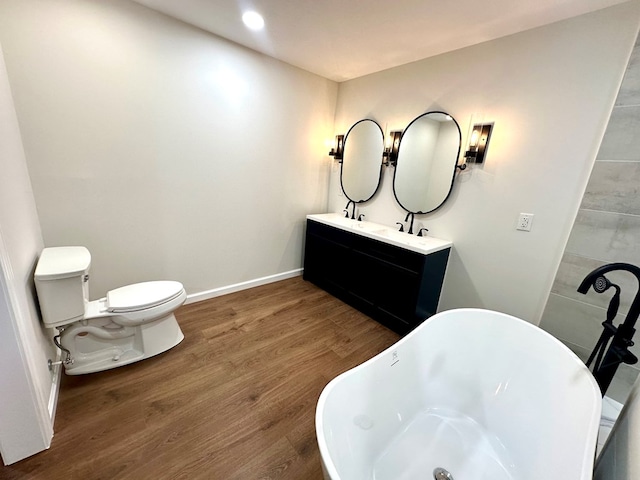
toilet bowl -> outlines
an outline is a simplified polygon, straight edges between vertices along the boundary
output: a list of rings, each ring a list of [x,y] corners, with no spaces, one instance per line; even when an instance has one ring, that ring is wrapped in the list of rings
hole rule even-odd
[[[54,337],[54,342],[62,351],[62,362],[68,375],[98,372],[132,363],[161,353],[177,345],[184,337],[173,312],[186,300],[186,293],[181,283],[176,281],[150,281],[125,286],[109,291],[105,297],[89,302],[89,270],[92,256],[84,246],[44,248],[40,257],[34,275],[36,289],[45,327],[58,328],[59,334]]]

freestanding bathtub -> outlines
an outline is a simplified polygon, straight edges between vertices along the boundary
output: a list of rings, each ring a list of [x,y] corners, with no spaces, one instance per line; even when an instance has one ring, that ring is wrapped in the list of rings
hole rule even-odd
[[[371,359],[333,379],[322,392],[316,409],[316,432],[326,480],[405,480],[414,479],[495,480],[592,479],[595,452],[601,409],[601,393],[593,377],[581,360],[555,338],[533,325],[509,315],[478,309],[457,309],[436,314],[395,344]]]

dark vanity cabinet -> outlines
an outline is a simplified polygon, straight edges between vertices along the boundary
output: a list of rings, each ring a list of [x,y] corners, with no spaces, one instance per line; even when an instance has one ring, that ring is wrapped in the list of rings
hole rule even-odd
[[[303,278],[315,284],[376,320],[399,334],[406,334],[436,312],[449,254],[451,247],[428,254],[419,253],[356,234],[308,219],[307,224]]]

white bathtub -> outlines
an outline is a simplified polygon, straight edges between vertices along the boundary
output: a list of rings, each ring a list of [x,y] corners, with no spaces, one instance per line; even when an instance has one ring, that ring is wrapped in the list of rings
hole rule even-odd
[[[529,323],[501,313],[476,309],[460,309],[443,312],[433,316],[391,347],[364,363],[338,376],[325,387],[319,399],[316,412],[316,431],[325,477],[332,480],[384,480],[433,479],[434,468],[443,467],[456,480],[541,480],[545,479],[580,480],[591,479],[601,410],[601,393],[592,375],[578,358],[555,338]]]

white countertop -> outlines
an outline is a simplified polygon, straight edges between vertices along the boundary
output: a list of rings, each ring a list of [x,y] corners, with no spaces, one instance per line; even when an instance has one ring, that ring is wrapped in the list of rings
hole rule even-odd
[[[321,223],[353,233],[419,253],[424,254],[428,254],[449,248],[453,245],[450,241],[444,240],[429,236],[425,236],[419,237],[415,234],[411,235],[405,232],[400,232],[394,228],[368,221],[360,221],[344,217],[344,214],[332,213],[320,214],[307,215],[307,219],[313,220]]]

